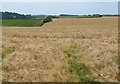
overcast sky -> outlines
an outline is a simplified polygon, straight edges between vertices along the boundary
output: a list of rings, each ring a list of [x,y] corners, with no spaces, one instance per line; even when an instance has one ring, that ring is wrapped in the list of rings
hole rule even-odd
[[[120,0],[1,0],[1,2],[116,2],[120,1]]]
[[[57,15],[62,14],[80,14],[78,15],[85,14],[117,14],[118,12],[118,2],[112,2],[113,1],[111,0],[111,2],[6,2],[2,2],[2,9],[0,10],[4,11],[8,11],[20,13],[25,14],[30,14],[34,15],[43,14],[52,14],[56,15],[57,13]],[[114,0],[116,1],[118,0]]]

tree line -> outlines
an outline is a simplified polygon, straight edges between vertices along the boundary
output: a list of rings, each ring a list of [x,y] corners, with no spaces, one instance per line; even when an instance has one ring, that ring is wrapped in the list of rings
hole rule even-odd
[[[0,19],[23,19],[36,18],[41,18],[45,19],[47,16],[48,18],[47,19],[54,18],[58,18],[62,16],[67,17],[71,17],[69,16],[74,17],[79,17],[77,18],[81,17],[79,18],[84,17],[96,17],[109,16],[120,16],[120,15],[102,15],[98,14],[88,15],[77,15],[65,14],[61,14],[57,16],[55,15],[35,15],[27,14],[27,15],[15,13],[16,12],[0,12]],[[50,17],[48,17],[48,16],[49,16]]]
[[[31,18],[33,16],[30,15],[18,14],[19,13],[9,12],[0,12],[0,19],[22,19]]]

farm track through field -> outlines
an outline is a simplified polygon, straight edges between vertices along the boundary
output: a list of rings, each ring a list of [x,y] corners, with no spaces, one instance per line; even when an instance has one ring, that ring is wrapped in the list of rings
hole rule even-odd
[[[47,23],[41,27],[35,27],[31,28],[27,27],[3,27],[3,46],[2,44],[4,56],[3,59],[3,81],[23,81],[50,82],[58,82],[62,81],[66,82],[79,81],[79,77],[78,79],[75,74],[73,75],[69,73],[69,66],[70,66],[68,62],[70,58],[69,58],[65,52],[66,49],[70,50],[69,49],[69,47],[74,44],[79,46],[79,51],[75,52],[80,54],[77,55],[77,60],[78,62],[83,64],[90,69],[92,75],[91,76],[96,78],[97,80],[102,82],[104,81],[115,82],[117,81],[118,69],[117,60],[118,54],[118,28],[118,22],[117,17],[104,17],[100,18],[68,18],[56,19],[52,22]],[[68,50],[67,52],[72,53],[71,49],[70,52]]]

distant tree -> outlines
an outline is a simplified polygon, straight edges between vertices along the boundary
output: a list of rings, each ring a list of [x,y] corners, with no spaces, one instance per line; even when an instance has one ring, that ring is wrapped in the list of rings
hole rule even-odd
[[[45,23],[53,21],[52,20],[52,16],[47,16],[43,21]]]
[[[93,16],[89,14],[88,16]]]
[[[60,18],[57,16],[53,15],[52,18]]]
[[[2,19],[2,12],[0,12],[0,19]]]
[[[98,14],[93,14],[93,17],[102,17],[102,15]]]
[[[79,15],[75,15],[67,14],[60,14],[60,16],[77,16]]]

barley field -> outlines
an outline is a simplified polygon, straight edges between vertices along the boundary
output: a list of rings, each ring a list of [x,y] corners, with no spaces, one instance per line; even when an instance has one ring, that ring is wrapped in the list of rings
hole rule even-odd
[[[3,65],[2,71],[3,81],[16,82],[22,81],[23,82],[89,82],[87,81],[94,82],[116,82],[118,78],[118,60],[117,62],[118,56],[118,22],[117,17],[104,17],[100,18],[61,18],[55,19],[51,22],[47,23],[41,27],[2,27],[3,36],[2,37],[2,43],[3,41],[2,50]]]

